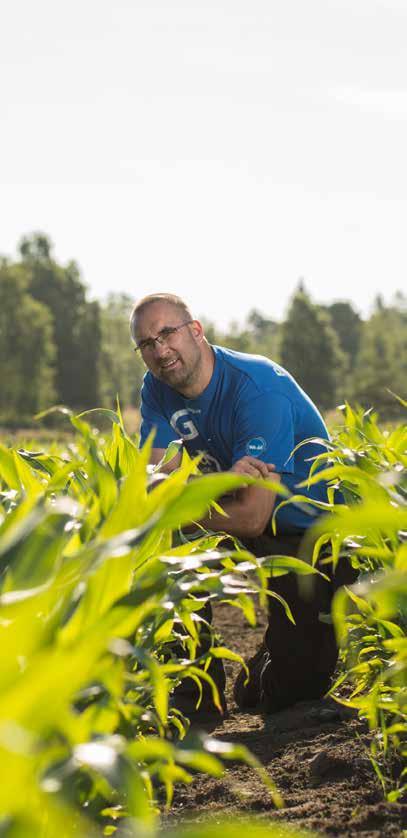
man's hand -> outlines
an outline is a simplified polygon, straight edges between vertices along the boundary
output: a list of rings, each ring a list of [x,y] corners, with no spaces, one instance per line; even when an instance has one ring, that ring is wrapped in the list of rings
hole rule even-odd
[[[235,473],[248,476],[259,479],[267,479],[271,476],[275,469],[274,464],[264,462],[252,456],[245,456],[235,462],[230,470]]]

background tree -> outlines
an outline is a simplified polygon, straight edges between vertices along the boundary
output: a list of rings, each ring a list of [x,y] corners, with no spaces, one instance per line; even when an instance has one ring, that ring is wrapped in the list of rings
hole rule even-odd
[[[322,307],[329,315],[331,319],[331,324],[338,337],[340,347],[347,358],[349,369],[353,369],[359,349],[361,338],[363,321],[350,302],[346,301],[337,301],[327,306]]]
[[[216,327],[214,323],[204,316],[199,316],[198,320],[199,319],[202,324],[204,328],[205,335],[209,343],[217,345],[222,343],[222,337],[220,331]]]
[[[101,403],[106,406],[114,406],[116,402],[116,396],[119,395],[120,403],[123,408],[132,405],[138,407],[140,402],[140,392],[142,380],[145,370],[141,357],[133,351],[133,345],[130,338],[129,325],[129,320],[134,302],[131,297],[125,294],[110,294],[101,309],[102,348],[100,358],[100,385]]]
[[[280,324],[271,318],[267,317],[256,309],[252,309],[247,316],[247,323],[251,334],[252,350],[255,354],[260,354],[278,361],[279,345],[279,334]]]
[[[47,306],[52,316],[56,350],[55,367],[55,383],[58,400],[72,407],[92,407],[99,402],[99,367],[98,360],[100,352],[101,334],[99,319],[99,304],[86,302],[86,288],[81,279],[79,268],[74,261],[63,268],[52,258],[52,242],[42,233],[35,233],[22,239],[19,246],[21,261],[28,282],[27,289],[34,299]]]
[[[328,409],[335,406],[343,375],[344,359],[337,336],[332,327],[328,315],[318,306],[313,304],[302,284],[293,297],[286,319],[281,328],[280,358],[282,364],[296,379],[306,392],[321,409]]]
[[[366,408],[373,407],[389,418],[400,414],[400,405],[389,390],[404,398],[407,398],[407,310],[403,296],[399,295],[395,299],[395,305],[384,307],[382,299],[376,300],[375,311],[371,317],[363,326],[360,350],[358,354],[352,379],[351,398],[358,401]]]
[[[230,349],[240,352],[250,353],[252,350],[252,342],[251,335],[247,327],[241,328],[237,320],[232,320],[230,323],[226,332],[221,339],[221,343]]]
[[[236,351],[259,354],[275,359],[278,354],[278,343],[279,323],[265,316],[256,309],[252,309],[247,316],[242,326],[236,320],[232,320],[225,331],[220,331],[209,321],[204,318],[200,318],[205,328],[205,335],[210,343],[224,345]]]
[[[75,383],[75,387],[71,386],[72,402],[86,407],[92,407],[101,403],[100,358],[102,350],[102,331],[100,305],[97,301],[86,303],[76,329],[78,353],[76,359],[77,367],[72,376],[71,384]]]
[[[55,400],[55,390],[53,386],[55,349],[53,338],[52,318],[47,307],[32,298],[27,289],[27,278],[19,267],[1,260],[0,267],[0,414],[3,420],[22,421],[46,407]]]

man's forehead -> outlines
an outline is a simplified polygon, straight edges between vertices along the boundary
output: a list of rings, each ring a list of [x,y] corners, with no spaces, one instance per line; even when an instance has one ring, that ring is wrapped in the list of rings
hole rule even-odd
[[[135,323],[135,329],[137,333],[159,329],[167,325],[171,325],[177,322],[180,317],[181,313],[175,305],[167,302],[154,302],[142,309],[137,315]]]

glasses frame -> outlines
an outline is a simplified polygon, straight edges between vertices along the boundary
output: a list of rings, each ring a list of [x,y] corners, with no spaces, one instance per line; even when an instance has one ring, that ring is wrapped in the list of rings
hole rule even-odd
[[[168,326],[163,328],[156,337],[146,338],[134,347],[134,352],[141,353],[155,350],[155,343],[162,345],[166,345],[171,337],[178,332],[181,328],[194,322],[193,320],[188,320],[175,326]],[[162,332],[167,332],[167,334],[163,336]]]

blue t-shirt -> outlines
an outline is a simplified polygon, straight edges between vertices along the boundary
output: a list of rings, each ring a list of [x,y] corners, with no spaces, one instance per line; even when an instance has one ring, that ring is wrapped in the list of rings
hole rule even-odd
[[[299,442],[312,437],[328,438],[327,429],[317,408],[288,372],[276,363],[264,357],[237,352],[214,345],[215,363],[212,377],[206,389],[196,398],[188,399],[147,372],[143,381],[141,409],[141,446],[153,428],[156,432],[153,447],[164,448],[173,440],[182,438],[190,456],[204,452],[200,468],[204,471],[225,471],[245,455],[255,456],[267,463],[273,463],[284,484],[291,492],[295,492],[296,485],[307,477],[311,464],[309,460],[327,449],[316,443],[308,443],[292,454],[294,448]],[[289,504],[276,513],[277,532],[286,533],[304,530],[312,523],[316,513],[316,507],[306,505],[312,517],[297,504]],[[325,483],[319,483],[309,489],[302,488],[297,492],[317,500],[327,501]],[[276,505],[282,499],[276,496]]]

